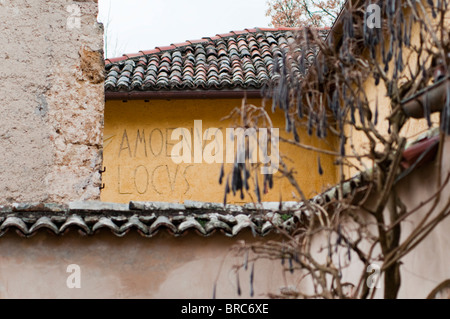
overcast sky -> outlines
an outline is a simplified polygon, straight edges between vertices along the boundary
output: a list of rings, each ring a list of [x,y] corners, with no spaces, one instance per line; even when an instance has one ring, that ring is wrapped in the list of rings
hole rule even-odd
[[[267,8],[267,0],[99,0],[99,20],[105,24],[109,21],[108,57],[120,56],[124,53],[131,53],[152,49],[158,46],[165,46],[175,43],[212,36],[221,33],[248,28],[269,26],[270,18],[265,15]]]

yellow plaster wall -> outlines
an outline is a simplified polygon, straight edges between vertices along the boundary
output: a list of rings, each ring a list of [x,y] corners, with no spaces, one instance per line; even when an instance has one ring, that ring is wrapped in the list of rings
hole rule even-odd
[[[221,163],[187,163],[175,164],[170,156],[173,145],[180,141],[170,139],[174,128],[187,128],[193,137],[194,120],[202,120],[203,132],[209,128],[221,128],[225,137],[225,129],[233,126],[231,121],[220,121],[235,108],[241,105],[241,99],[206,99],[192,100],[178,100],[124,101],[107,101],[105,113],[104,146],[104,166],[106,170],[103,176],[104,189],[101,194],[101,201],[126,203],[130,200],[180,202],[187,200],[214,202],[223,202],[225,186],[218,183]],[[320,159],[324,174],[318,175],[318,156],[316,152],[281,143],[280,151],[282,155],[287,155],[286,163],[295,170],[295,177],[306,196],[312,196],[337,182],[336,168],[333,164],[333,156],[320,155]],[[279,179],[280,173],[276,173],[274,180],[274,188],[262,197],[262,201],[295,200],[292,194],[294,190],[285,179]],[[309,137],[304,129],[298,133],[302,143],[331,150],[334,140],[319,141],[314,137]],[[284,117],[280,112],[271,114],[274,127],[280,127],[280,136],[286,136]],[[243,201],[239,195],[228,195],[228,203],[241,203],[256,200],[252,180],[250,193],[253,197],[246,195]],[[247,102],[260,106],[262,101],[257,99]],[[232,165],[226,164],[225,169],[229,172]],[[262,174],[259,179],[262,190]],[[203,146],[209,143],[204,141]]]
[[[384,82],[382,80],[377,87],[373,78],[370,76],[364,84],[364,90],[370,105],[373,116],[375,113],[376,105],[378,102],[378,123],[375,127],[383,137],[389,138],[389,123],[387,119],[391,112],[391,102],[387,95],[387,90]],[[348,136],[350,137],[346,146],[346,154],[354,155],[356,154],[361,155],[368,154],[370,147],[369,141],[364,132],[355,130],[350,126],[346,126]],[[404,83],[410,80],[410,72],[415,73],[418,68],[429,68],[431,62],[428,57],[422,57],[422,62],[418,66],[417,59],[417,53],[404,47],[402,57],[405,65],[404,70],[400,77],[400,83]],[[419,119],[409,118],[400,131],[400,135],[406,138],[408,142],[414,141],[423,133],[430,129],[426,119]],[[349,161],[357,167],[363,170],[372,167],[373,163],[367,158],[362,158],[362,162],[350,157]],[[420,46],[420,28],[417,23],[412,25],[411,38],[412,45]],[[345,176],[349,178],[360,171],[352,165],[345,168]],[[431,115],[432,128],[439,126],[439,113],[435,113]],[[394,68],[394,58],[390,64],[388,75],[391,76]],[[389,41],[385,40],[384,42],[386,53],[389,49]],[[411,17],[411,11],[405,9],[404,13],[406,17]],[[360,125],[358,112],[355,112],[355,118],[359,126]],[[433,47],[431,39],[427,39],[428,41],[425,45]],[[368,50],[364,50],[363,55],[366,57],[370,56]],[[379,61],[380,65],[384,65],[380,56]],[[382,144],[378,150],[382,150]]]

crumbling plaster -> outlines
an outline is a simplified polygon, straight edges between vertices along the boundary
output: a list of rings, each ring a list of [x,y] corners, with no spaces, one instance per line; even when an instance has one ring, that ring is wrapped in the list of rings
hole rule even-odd
[[[104,66],[102,57],[103,39],[103,27],[97,21],[98,6],[97,1],[43,0],[0,0],[0,189],[0,204],[11,202],[66,202],[74,200],[90,200],[99,198],[100,193],[102,152],[101,154],[104,104],[103,74]]]

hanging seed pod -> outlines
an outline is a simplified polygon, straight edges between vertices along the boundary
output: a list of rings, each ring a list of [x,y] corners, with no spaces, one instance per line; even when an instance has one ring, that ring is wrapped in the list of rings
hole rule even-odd
[[[292,129],[293,131],[294,140],[298,143],[300,142],[300,138],[299,136],[295,125],[294,124]]]
[[[285,131],[288,133],[290,133],[292,129],[291,119],[290,119],[289,114],[286,109],[285,111]]]
[[[351,249],[350,244],[347,240],[347,256],[349,261],[351,261]]]
[[[376,126],[378,122],[378,113],[379,115],[378,110],[378,96],[376,96],[375,112],[374,119],[374,125]]]
[[[321,126],[318,120],[318,117],[316,117],[316,136],[320,139],[322,135],[321,130]]]
[[[263,194],[267,194],[268,192],[268,183],[267,174],[264,174],[263,183]]]
[[[231,183],[231,189],[234,196],[236,193],[237,188],[237,184],[238,174],[239,174],[237,166],[237,162],[236,161],[233,167]]]
[[[227,196],[230,192],[229,182],[229,178],[227,178],[225,189],[224,196],[224,206],[226,206],[227,198]]]
[[[320,156],[318,156],[318,169],[319,175],[323,175],[323,170],[321,165]]]
[[[299,70],[302,75],[305,75],[306,71],[306,67],[305,54],[303,50],[302,52],[299,59]]]
[[[397,62],[397,70],[400,72],[402,72],[404,68],[402,53],[402,50],[400,46],[399,50]]]
[[[409,47],[410,45],[410,41],[412,26],[413,19],[410,16],[408,24],[405,23],[404,39],[404,43],[406,47]]]
[[[365,23],[363,25],[363,36],[364,44],[365,46],[369,46],[371,43],[371,29],[366,26],[369,24]],[[364,21],[368,21],[369,16],[369,12],[368,7],[369,3],[366,3],[365,14]]]
[[[259,185],[258,178],[258,174],[255,174],[255,191],[257,198],[257,199],[260,204],[261,200],[261,197]]]
[[[341,227],[339,223],[337,230],[338,235],[336,243],[335,252],[337,252],[338,248],[341,243],[342,239]]]
[[[248,266],[248,254],[249,256],[248,250],[246,250],[244,258],[244,270],[247,270]]]
[[[290,273],[293,273],[294,271],[292,258],[289,258],[289,269]]]
[[[254,279],[254,263],[252,263],[252,266],[250,274],[250,296],[253,297],[254,295],[254,289],[253,285]]]
[[[273,114],[275,112],[277,104],[277,97],[276,92],[278,88],[275,88],[273,93],[272,100],[272,107],[271,109]]]
[[[360,99],[358,99],[357,105],[358,103],[358,108],[359,112],[360,120],[363,126],[365,125],[365,116],[364,107],[363,109],[362,103]]]
[[[248,192],[249,188],[249,184],[248,181],[250,177],[250,172],[245,165],[246,164],[243,164],[244,168],[244,174],[245,188]]]
[[[238,296],[241,296],[241,289],[239,277],[239,274],[236,270],[236,278],[237,292]]]
[[[221,185],[223,180],[224,174],[224,164],[222,163],[220,171],[219,180],[219,184]]]
[[[338,277],[341,278],[342,278],[342,269],[341,265],[340,256],[338,256]]]
[[[393,54],[393,41],[394,41],[392,36],[391,35],[390,41],[389,48],[387,56],[387,58],[386,62],[390,62],[392,60]]]
[[[374,73],[375,85],[377,86],[379,85],[381,76],[379,76],[381,75],[377,72]]]
[[[353,101],[352,101],[349,103],[350,107],[350,116],[351,124],[353,124],[353,126],[356,122],[355,115],[355,109]]]
[[[303,118],[303,113],[302,96],[302,90],[300,85],[298,89],[297,100],[297,114],[299,118]]]
[[[345,144],[346,140],[345,136],[341,135],[340,140],[340,154],[341,156],[345,156]]]
[[[273,174],[268,174],[268,176],[269,188],[272,189],[273,187]]]
[[[312,132],[313,120],[313,114],[311,111],[308,117],[307,130],[308,135],[311,136],[312,136]]]
[[[321,122],[322,130],[321,129],[322,136],[320,137],[325,138],[327,137],[327,128],[328,126],[326,113],[325,109],[322,113],[322,120]]]
[[[432,0],[428,0],[428,4],[431,6],[432,14],[432,15],[434,19],[438,16],[437,15],[434,5],[434,1]]]
[[[339,105],[338,104],[338,93],[337,89],[335,90],[334,91],[332,95],[331,108],[331,109],[336,118],[338,114]]]

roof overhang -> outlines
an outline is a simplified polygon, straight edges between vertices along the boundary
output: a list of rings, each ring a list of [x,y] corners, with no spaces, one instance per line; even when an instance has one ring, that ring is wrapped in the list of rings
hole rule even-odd
[[[262,98],[262,94],[260,89],[254,89],[250,90],[192,90],[174,91],[176,90],[168,91],[140,91],[118,92],[105,91],[105,100],[150,100],[173,99],[241,99],[245,97],[250,98]]]

